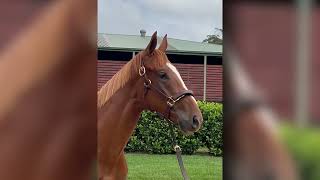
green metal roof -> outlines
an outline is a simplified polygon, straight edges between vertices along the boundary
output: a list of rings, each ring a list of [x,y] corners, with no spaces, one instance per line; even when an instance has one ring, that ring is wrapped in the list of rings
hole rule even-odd
[[[150,40],[151,36],[147,36],[143,37],[139,35],[131,35],[109,34],[105,34],[99,33],[98,36],[98,49],[118,50],[139,51],[145,49],[148,44]],[[216,55],[222,55],[222,49],[223,51],[222,45],[211,44],[205,43],[195,42],[186,40],[182,40],[170,38],[168,38],[168,52],[177,53],[199,54]],[[158,46],[161,42],[163,37],[158,37]]]

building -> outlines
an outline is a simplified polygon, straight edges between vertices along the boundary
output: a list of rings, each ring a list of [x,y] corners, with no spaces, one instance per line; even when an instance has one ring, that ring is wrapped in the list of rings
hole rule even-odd
[[[223,70],[222,65],[222,45],[209,44],[183,40],[168,38],[168,46],[167,55],[169,59],[176,67],[180,73],[183,80],[188,88],[194,91],[195,98],[199,100],[204,100],[218,102],[223,102],[222,96],[223,88],[222,74]],[[136,54],[145,48],[148,44],[150,40],[150,36],[146,36],[144,31],[141,31],[139,35],[100,34],[98,34],[98,62],[97,66],[98,86],[99,89],[129,60]],[[158,37],[158,44],[162,41],[162,37]]]

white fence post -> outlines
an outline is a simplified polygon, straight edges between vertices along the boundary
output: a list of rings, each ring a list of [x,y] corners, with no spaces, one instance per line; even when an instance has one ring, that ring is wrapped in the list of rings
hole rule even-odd
[[[203,94],[203,100],[205,101],[206,100],[206,96],[207,82],[207,57],[205,54],[204,59],[204,79]]]

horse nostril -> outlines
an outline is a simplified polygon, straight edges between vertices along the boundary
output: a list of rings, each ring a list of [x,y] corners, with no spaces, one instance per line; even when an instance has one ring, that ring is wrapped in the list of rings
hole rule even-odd
[[[193,128],[195,129],[199,127],[199,120],[197,116],[193,116],[192,127]]]

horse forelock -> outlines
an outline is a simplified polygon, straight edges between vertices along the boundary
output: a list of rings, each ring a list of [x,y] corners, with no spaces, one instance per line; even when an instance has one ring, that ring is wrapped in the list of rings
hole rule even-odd
[[[138,75],[138,70],[141,64],[141,62],[143,58],[143,52],[141,52],[138,54],[120,69],[106,84],[102,86],[98,92],[97,96],[98,96],[97,104],[98,108],[102,107],[118,90],[125,86],[127,82]],[[152,61],[150,58],[150,60],[147,64],[147,69],[155,70],[156,69],[164,66],[168,61],[167,57],[166,57],[165,53],[157,49],[155,49],[152,56],[153,56]]]
[[[154,57],[148,62],[147,63],[147,67],[148,69],[155,70],[162,67],[166,65],[167,61],[168,63],[169,61],[165,53],[160,50],[156,49],[155,49],[152,56]]]

